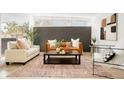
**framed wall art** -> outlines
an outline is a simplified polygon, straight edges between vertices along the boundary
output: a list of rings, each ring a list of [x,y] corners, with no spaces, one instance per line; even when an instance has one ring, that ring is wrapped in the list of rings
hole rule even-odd
[[[117,13],[113,14],[110,16],[106,18],[102,19],[100,33],[100,39],[103,40],[109,40],[113,41],[117,40],[117,14],[115,14]]]

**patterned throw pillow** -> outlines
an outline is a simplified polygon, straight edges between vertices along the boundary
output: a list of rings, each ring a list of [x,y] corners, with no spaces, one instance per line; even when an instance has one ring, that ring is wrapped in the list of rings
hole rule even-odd
[[[50,43],[50,48],[55,48],[56,46],[57,40],[55,39],[53,40],[48,40],[49,45]]]

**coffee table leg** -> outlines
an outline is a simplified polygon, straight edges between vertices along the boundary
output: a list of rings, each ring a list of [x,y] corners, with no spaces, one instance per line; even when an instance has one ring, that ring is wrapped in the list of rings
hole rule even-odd
[[[48,56],[48,60],[50,58],[49,54]]]
[[[75,55],[75,59],[77,60],[77,55]]]
[[[80,54],[79,56],[79,65],[80,63]]]
[[[45,56],[46,56],[44,53],[44,59],[43,57],[44,61],[44,65],[46,62],[45,63],[46,60]]]

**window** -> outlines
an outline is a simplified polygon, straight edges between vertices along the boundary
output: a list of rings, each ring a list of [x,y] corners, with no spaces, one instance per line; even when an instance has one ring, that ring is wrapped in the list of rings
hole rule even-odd
[[[72,26],[88,26],[89,22],[87,21],[85,21],[81,20],[83,21],[79,20],[73,20],[71,23]]]

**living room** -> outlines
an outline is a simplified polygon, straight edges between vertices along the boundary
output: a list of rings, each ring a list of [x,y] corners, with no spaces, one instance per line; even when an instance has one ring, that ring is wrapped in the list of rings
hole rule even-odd
[[[7,93],[24,93],[53,93],[85,93],[100,93],[98,92],[107,93],[105,92],[114,93],[123,92],[123,80],[124,76],[123,65],[124,60],[123,53],[124,46],[123,42],[124,16],[124,0],[29,0],[1,0],[0,5],[0,69],[0,92]],[[17,41],[19,42],[21,40],[26,49],[19,49],[23,47],[19,47]],[[33,51],[37,51],[35,55]]]
[[[94,62],[91,58],[96,57],[103,60],[104,56],[103,55],[101,59],[98,55],[103,51],[99,49],[99,46],[102,46],[103,50],[107,44],[107,48],[111,49],[115,46],[121,43],[120,47],[115,48],[123,49],[122,45],[123,37],[123,31],[124,13],[1,13],[0,16],[1,29],[0,34],[0,47],[1,45],[0,54],[0,68],[1,66],[0,74],[0,78],[38,78],[124,78],[123,63],[123,59],[120,59],[121,62],[118,62],[116,59],[117,53],[114,58],[116,60],[114,67],[108,66],[109,62],[104,62],[108,65],[98,64],[94,67]],[[116,27],[116,31],[115,29],[111,31],[113,33],[108,33],[111,27]],[[52,50],[58,53],[54,55],[52,53],[46,53]],[[25,43],[26,44],[20,45],[20,40],[23,39]],[[52,60],[50,64],[46,58]],[[119,68],[115,66],[115,64],[118,65],[119,63]],[[111,18],[116,21],[111,22]],[[57,56],[61,57],[59,59],[55,58]],[[52,55],[55,61],[53,63]],[[71,59],[74,55],[73,60]],[[95,52],[94,56],[93,55],[94,51]],[[112,50],[117,51],[116,49]],[[69,59],[66,58],[69,56]],[[51,43],[49,44],[46,43]],[[75,52],[76,49],[76,54]]]

